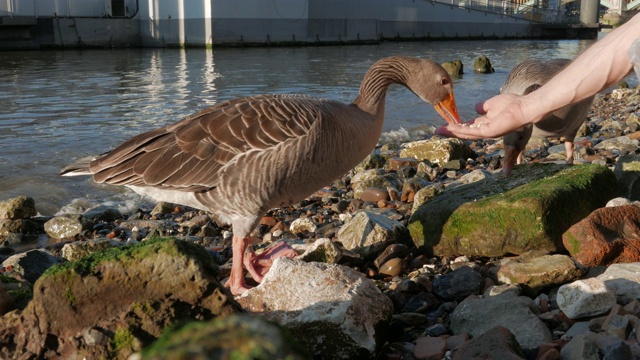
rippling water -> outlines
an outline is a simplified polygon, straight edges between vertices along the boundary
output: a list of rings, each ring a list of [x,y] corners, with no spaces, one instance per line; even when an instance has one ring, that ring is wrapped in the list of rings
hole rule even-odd
[[[116,187],[93,184],[89,178],[58,177],[59,169],[80,157],[106,152],[135,134],[174,122],[196,111],[234,97],[266,93],[300,93],[348,102],[355,98],[363,75],[374,61],[388,55],[407,55],[430,58],[438,62],[459,59],[465,64],[465,76],[455,81],[456,100],[463,119],[472,119],[474,104],[496,94],[512,66],[526,58],[573,58],[587,47],[592,41],[493,40],[489,41],[448,41],[393,43],[366,46],[232,49],[129,49],[115,50],[0,52],[0,200],[20,195],[33,196],[41,214],[52,215],[75,199],[96,203],[127,198],[129,193]],[[393,87],[387,98],[385,131],[439,125],[443,122],[431,107],[402,87]],[[472,73],[473,59],[482,54],[490,58],[497,73],[487,75]]]

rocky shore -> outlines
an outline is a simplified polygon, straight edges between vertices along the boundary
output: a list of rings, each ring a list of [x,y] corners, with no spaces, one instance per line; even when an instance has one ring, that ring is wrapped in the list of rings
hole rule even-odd
[[[83,213],[41,217],[29,196],[0,200],[0,345],[3,358],[108,358],[131,359],[223,358],[412,359],[640,359],[640,226],[639,187],[640,94],[634,89],[620,89],[598,96],[576,142],[576,166],[564,165],[564,146],[559,139],[532,139],[525,154],[528,164],[517,166],[510,177],[501,176],[502,140],[463,141],[426,135],[413,141],[383,144],[355,169],[301,203],[267,213],[253,235],[262,240],[253,246],[259,251],[269,246],[292,246],[300,255],[297,259],[277,259],[262,284],[234,299],[222,286],[230,269],[231,232],[205,212],[166,203],[125,215],[110,207],[93,208]]]

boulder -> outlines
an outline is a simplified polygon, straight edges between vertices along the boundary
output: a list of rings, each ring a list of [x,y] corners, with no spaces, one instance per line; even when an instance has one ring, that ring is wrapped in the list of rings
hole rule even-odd
[[[625,304],[637,299],[640,299],[640,262],[635,263],[615,264],[610,265],[597,279],[603,282],[609,292],[613,293],[619,303]]]
[[[408,240],[408,234],[404,225],[400,222],[381,215],[366,211],[359,211],[351,220],[341,227],[337,234],[337,241],[341,243],[345,249],[359,254],[365,258],[373,256],[382,251],[389,245],[395,243],[401,243]]]
[[[292,338],[287,330],[276,324],[258,317],[242,314],[238,314],[219,318],[205,322],[191,322],[181,327],[172,329],[149,347],[142,352],[142,360],[207,359],[280,359],[301,360],[310,358],[302,346]]]
[[[404,143],[400,154],[401,157],[410,157],[422,161],[428,160],[433,163],[437,163],[442,166],[450,160],[459,159],[475,158],[477,156],[464,140],[449,138],[445,139],[431,138],[433,139]]]
[[[138,245],[121,248],[111,248],[73,262],[64,263],[51,268],[34,284],[33,299],[21,313],[11,312],[0,319],[0,341],[2,358],[112,358],[125,359],[159,337],[167,326],[182,321],[198,319],[205,320],[238,312],[242,309],[224,290],[216,279],[217,268],[208,252],[198,245],[174,239],[159,240],[144,241]]]
[[[354,270],[340,265],[317,263],[307,263],[286,258],[277,258],[260,285],[247,291],[237,299],[245,309],[284,326],[317,359],[341,359],[370,358],[383,346],[386,340],[385,335],[389,325],[393,311],[392,303],[386,295],[382,294],[373,282]]]
[[[490,178],[450,189],[426,202],[412,214],[408,226],[413,242],[428,255],[447,256],[457,255],[478,256],[503,256],[507,254],[520,254],[533,250],[553,252],[564,250],[562,235],[570,226],[581,220],[595,209],[604,206],[610,198],[615,197],[615,179],[612,172],[604,166],[587,164],[572,166],[561,164],[535,164],[523,166],[516,166],[510,177]]]
[[[480,299],[468,299],[460,303],[451,314],[451,328],[454,334],[467,333],[472,337],[478,336],[496,326],[502,326],[508,329],[514,335],[522,348],[529,349],[537,348],[542,343],[552,339],[551,333],[547,326],[538,318],[538,308],[530,298],[522,296],[515,296],[508,294],[504,294]]]
[[[640,261],[640,208],[632,205],[605,207],[594,210],[589,216],[570,227],[562,236],[564,246],[575,260],[585,267],[601,266],[615,263],[636,262]]]
[[[576,319],[603,314],[609,311],[616,302],[616,298],[613,292],[609,291],[603,282],[596,278],[587,278],[563,285],[558,289],[557,296],[557,303],[559,308],[569,319]]]
[[[0,202],[0,219],[10,219],[14,220],[21,219],[25,219],[38,215],[35,206],[35,202],[33,198],[25,196],[20,196],[15,198],[14,198],[3,201]]]

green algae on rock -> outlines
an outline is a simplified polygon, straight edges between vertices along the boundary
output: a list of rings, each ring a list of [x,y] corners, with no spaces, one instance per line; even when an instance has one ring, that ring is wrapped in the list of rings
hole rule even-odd
[[[448,190],[422,205],[412,216],[409,222],[409,229],[414,243],[426,253],[438,256],[465,255],[472,256],[501,256],[509,254],[519,254],[532,250],[555,251],[563,250],[562,235],[570,226],[584,218],[594,209],[604,206],[608,200],[616,196],[616,180],[612,172],[604,166],[587,164],[571,166],[558,164],[534,164],[516,167],[510,177],[489,178],[475,183]]]
[[[192,322],[170,330],[157,341],[142,352],[142,359],[153,360],[169,359],[173,360],[222,359],[235,359],[239,360],[250,359],[283,359],[294,360],[311,358],[303,347],[296,342],[286,329],[274,323],[258,317],[240,314],[220,318],[206,322]]]
[[[48,358],[48,354],[58,354],[58,358],[69,358],[73,353],[77,357],[126,359],[129,355],[158,338],[166,327],[177,322],[193,320],[207,320],[241,311],[239,304],[226,294],[216,278],[218,269],[208,252],[198,245],[186,241],[169,238],[145,241],[137,245],[103,250],[74,262],[68,262],[51,268],[34,283],[32,300],[21,313],[10,313],[0,319],[0,338],[1,356],[7,358]]]

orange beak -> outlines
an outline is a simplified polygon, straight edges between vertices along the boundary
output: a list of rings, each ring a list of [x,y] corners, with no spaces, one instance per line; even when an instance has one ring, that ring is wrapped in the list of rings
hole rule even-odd
[[[450,93],[445,99],[438,103],[434,106],[435,110],[439,113],[442,118],[450,124],[462,124],[462,121],[459,116],[455,100],[453,93]]]

